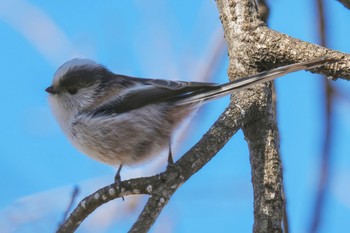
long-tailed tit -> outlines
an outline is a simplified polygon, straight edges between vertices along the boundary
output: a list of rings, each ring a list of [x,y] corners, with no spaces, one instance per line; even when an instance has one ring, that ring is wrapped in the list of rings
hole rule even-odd
[[[209,100],[215,99],[252,86],[256,84],[269,81],[291,72],[311,69],[334,61],[334,59],[322,57],[317,59],[285,66],[223,84],[219,84],[196,82],[172,81],[166,80],[137,78],[113,73],[103,66],[87,59],[73,59],[63,64],[54,75],[52,85],[45,90],[49,93],[49,100],[53,113],[61,127],[63,131],[76,148],[85,154],[99,161],[112,165],[129,165],[141,162],[157,154],[169,145],[172,133],[179,124],[194,110]]]

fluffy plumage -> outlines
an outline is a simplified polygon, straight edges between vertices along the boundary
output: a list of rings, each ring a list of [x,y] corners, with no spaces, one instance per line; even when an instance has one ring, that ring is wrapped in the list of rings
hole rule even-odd
[[[258,83],[269,81],[288,73],[306,69],[311,69],[335,60],[323,57],[310,61],[295,64],[278,68],[234,81],[222,84],[160,80],[161,79],[145,79],[126,76],[113,73],[103,66],[87,59],[73,59],[62,65],[56,72],[51,86],[46,89],[49,94],[49,100],[54,114],[64,132],[73,144],[81,151],[92,158],[111,165],[139,163],[152,156],[156,155],[162,149],[168,146],[171,138],[171,134],[182,120],[197,107],[205,102],[252,86]]]

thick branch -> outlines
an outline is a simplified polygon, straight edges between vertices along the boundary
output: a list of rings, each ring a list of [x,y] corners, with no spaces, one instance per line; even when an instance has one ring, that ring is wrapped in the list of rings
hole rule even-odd
[[[242,77],[253,72],[269,69],[277,66],[309,60],[326,55],[340,59],[342,61],[334,65],[330,65],[319,73],[328,76],[350,80],[350,55],[303,41],[273,30],[266,27],[263,22],[259,20],[255,10],[254,0],[249,1],[247,0],[242,1],[238,0],[217,0],[218,8],[220,12],[220,18],[224,28],[225,36],[228,46],[228,50],[230,59],[229,78],[235,78]]]
[[[295,39],[267,28],[263,22],[259,20],[254,0],[217,0],[220,15],[229,49],[230,63],[228,74],[231,80],[243,76],[249,75],[258,71],[272,68],[277,65],[309,59],[327,54],[338,58],[346,55],[322,47]],[[247,123],[242,129],[249,146],[252,171],[252,180],[254,191],[254,232],[282,232],[281,221],[283,215],[282,178],[282,172],[279,154],[279,138],[274,109],[271,103],[271,90],[269,84],[264,84],[233,96],[234,102],[241,107],[244,111],[255,112],[256,120]],[[330,76],[337,76],[341,75],[349,79],[349,56],[343,60],[342,72],[339,65],[332,70],[325,69],[323,74]]]
[[[258,196],[254,202],[255,222],[254,231],[268,229],[274,229],[280,231],[280,222],[282,214],[278,212],[282,210],[281,181],[282,177],[280,161],[278,155],[278,146],[279,142],[276,123],[271,102],[270,84],[261,84],[256,88],[235,94],[230,105],[199,142],[171,167],[167,168],[165,172],[155,176],[122,181],[120,190],[114,184],[103,188],[83,200],[73,212],[58,232],[73,232],[87,216],[99,206],[118,197],[134,194],[147,194],[152,195],[131,231],[145,232],[149,230],[163,208],[176,190],[188,179],[210,161],[239,128],[243,128],[250,150],[254,191],[254,195]],[[229,75],[230,79],[241,77],[280,65],[309,59],[326,54],[332,54],[336,57],[344,56],[341,64],[325,66],[322,70],[323,74],[335,76],[341,75],[349,79],[350,57],[338,52],[300,41],[266,28],[262,22],[257,18],[254,1],[240,0],[217,0],[217,2],[229,49],[230,60]]]
[[[282,175],[281,162],[279,156],[279,139],[275,113],[272,103],[272,94],[269,82],[250,90],[234,95],[234,101],[246,111],[254,112],[256,117],[253,121],[247,122],[242,128],[249,147],[252,173],[252,180],[254,192],[254,232],[282,232],[283,201],[282,194]],[[238,1],[218,0],[218,6],[224,29],[226,38],[229,44],[230,66],[228,71],[231,80],[238,76],[244,76],[249,75],[258,71],[255,65],[258,61],[264,61],[264,53],[259,53],[255,54],[251,47],[256,45],[250,37],[253,33],[265,24],[258,19],[258,15],[256,10],[255,1]]]

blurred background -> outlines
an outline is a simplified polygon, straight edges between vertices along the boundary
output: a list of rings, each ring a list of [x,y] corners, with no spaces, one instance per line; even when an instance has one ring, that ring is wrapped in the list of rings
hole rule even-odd
[[[227,82],[226,72],[228,61],[222,29],[215,1],[164,1],[160,0],[128,1],[88,1],[0,0],[0,81],[0,125],[0,232],[54,232],[61,221],[70,201],[74,187],[79,187],[78,200],[103,186],[113,182],[115,169],[86,157],[72,147],[59,128],[49,109],[45,88],[49,86],[54,72],[63,62],[74,57],[87,57],[102,63],[114,72],[141,77],[218,82]],[[350,84],[342,79],[331,83],[333,96],[326,95],[323,77],[304,72],[298,72],[276,81],[277,101],[277,113],[280,133],[286,198],[290,232],[345,232],[349,225],[350,209]],[[242,134],[238,132],[211,162],[196,174],[176,192],[152,228],[152,232],[251,232],[253,221],[253,199],[248,150]],[[269,27],[294,37],[314,43],[321,43],[316,1],[292,0],[267,1],[270,7]],[[99,209],[82,224],[77,232],[126,232],[135,221],[147,198],[141,196],[112,201]],[[200,138],[226,107],[229,102],[228,98],[207,104],[178,131],[174,151],[177,159]],[[327,0],[324,7],[325,12],[327,44],[330,48],[349,53],[350,21],[350,11],[336,1]],[[122,179],[156,174],[164,169],[166,159],[165,155],[144,165],[126,168],[122,172]],[[320,176],[324,182],[320,187]]]

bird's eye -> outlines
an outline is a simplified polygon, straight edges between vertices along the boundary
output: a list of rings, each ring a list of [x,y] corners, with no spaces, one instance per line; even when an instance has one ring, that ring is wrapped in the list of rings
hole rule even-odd
[[[73,95],[77,93],[78,91],[79,90],[75,87],[69,87],[67,90],[69,94]]]

